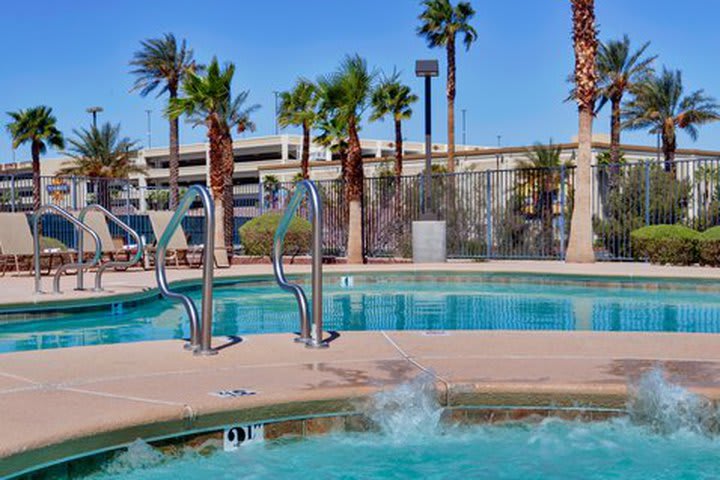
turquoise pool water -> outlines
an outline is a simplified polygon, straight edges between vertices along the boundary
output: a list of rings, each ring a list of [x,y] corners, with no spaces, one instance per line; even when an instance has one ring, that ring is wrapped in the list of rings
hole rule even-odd
[[[341,277],[328,275],[325,280],[325,327],[329,330],[416,330],[477,329],[570,330],[700,332],[720,333],[720,284],[707,282],[603,280],[586,278],[493,274],[451,275],[450,274],[353,275],[351,288],[342,286]],[[122,305],[112,308],[28,316],[21,319],[16,316],[0,316],[0,352],[188,337],[188,323],[180,304],[157,298],[134,305]],[[293,296],[280,290],[270,279],[237,282],[218,286],[215,290],[215,318],[213,327],[215,335],[232,335],[296,331],[298,327],[297,307]],[[194,290],[191,295],[199,301],[199,291]]]
[[[430,380],[421,379],[380,394],[361,410],[379,427],[376,433],[349,433],[301,439],[284,439],[242,446],[236,451],[201,455],[190,448],[169,458],[145,443],[137,442],[106,465],[93,478],[135,479],[139,480],[216,478],[281,479],[515,479],[519,480],[610,479],[639,480],[720,479],[720,439],[705,426],[718,420],[718,413],[707,408],[702,399],[667,381],[664,373],[654,370],[640,380],[632,394],[626,416],[596,423],[565,421],[552,418],[533,423],[522,422],[476,426],[455,426],[440,422],[442,411],[435,400]]]

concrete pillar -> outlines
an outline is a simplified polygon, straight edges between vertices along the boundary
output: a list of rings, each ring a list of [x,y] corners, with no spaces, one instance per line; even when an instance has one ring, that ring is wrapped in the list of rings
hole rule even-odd
[[[377,141],[376,144],[376,148],[375,157],[377,158],[381,158],[382,156],[382,143],[381,141]]]
[[[146,198],[147,190],[147,182],[146,177],[142,175],[138,177],[139,201],[139,211],[144,214],[147,210],[147,202]]]
[[[287,162],[289,158],[289,140],[288,135],[285,134],[281,136],[281,163],[287,163]]]

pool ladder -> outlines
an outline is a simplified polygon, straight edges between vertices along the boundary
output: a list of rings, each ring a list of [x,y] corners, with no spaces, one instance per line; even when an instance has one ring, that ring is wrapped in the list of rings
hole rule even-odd
[[[78,252],[78,262],[63,264],[57,269],[53,279],[53,293],[61,293],[60,288],[60,279],[62,274],[68,270],[73,269],[77,269],[77,285],[76,289],[80,290],[84,289],[82,271],[90,268],[98,264],[102,255],[101,248],[102,248],[101,241],[97,233],[68,211],[54,204],[45,204],[36,210],[33,219],[34,277],[35,294],[43,293],[41,281],[41,254],[39,225],[43,214],[47,212],[60,216],[70,222],[75,228],[81,239],[84,235],[83,232],[87,232],[93,239],[95,243],[95,252],[92,260],[88,263],[83,263],[82,258],[84,253],[81,248]]]
[[[180,301],[184,306],[190,321],[190,342],[184,347],[193,351],[197,355],[215,355],[218,351],[212,348],[212,328],[214,248],[215,210],[214,203],[206,187],[199,185],[191,185],[183,196],[165,230],[157,242],[155,260],[155,271],[158,288],[163,296],[172,300]],[[193,300],[187,295],[169,290],[165,262],[167,246],[186,213],[197,197],[201,200],[205,217],[205,235],[203,253],[202,298],[200,318],[198,316],[198,310]]]
[[[276,280],[281,288],[294,294],[298,305],[300,320],[300,335],[294,341],[304,343],[309,348],[323,348],[328,347],[328,343],[323,341],[322,276],[322,204],[317,188],[311,180],[303,180],[296,185],[296,191],[289,203],[274,236],[273,249],[273,267]],[[288,281],[284,273],[282,260],[283,254],[284,238],[297,210],[306,195],[309,200],[312,220],[312,247],[311,251],[312,265],[311,281],[312,285],[312,312],[309,305],[304,289],[299,285]],[[312,326],[309,324],[312,317]]]

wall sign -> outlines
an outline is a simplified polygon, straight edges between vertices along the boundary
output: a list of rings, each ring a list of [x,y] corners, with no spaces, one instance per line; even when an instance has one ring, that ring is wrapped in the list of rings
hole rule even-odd
[[[223,445],[224,451],[235,451],[243,445],[260,442],[264,440],[264,424],[254,424],[252,425],[246,425],[229,427],[224,430],[223,441]]]

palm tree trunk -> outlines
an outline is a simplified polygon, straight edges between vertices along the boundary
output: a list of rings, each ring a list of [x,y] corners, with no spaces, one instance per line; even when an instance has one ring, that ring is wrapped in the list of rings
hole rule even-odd
[[[40,143],[36,141],[33,141],[31,146],[32,164],[33,188],[33,205],[35,212],[41,207],[41,192],[40,157]]]
[[[447,47],[447,113],[448,117],[447,120],[448,130],[447,134],[448,138],[447,167],[449,172],[452,173],[455,171],[455,136],[454,105],[456,93],[456,75],[455,52],[455,41],[453,36],[448,40]]]
[[[363,263],[362,238],[362,203],[364,176],[361,148],[354,117],[349,122],[348,128],[349,134],[349,145],[348,150],[346,196],[349,207],[348,244],[347,249],[348,263],[355,264]]]
[[[223,134],[219,124],[216,120],[210,119],[207,121],[208,127],[208,136],[210,153],[210,185],[215,205],[215,212],[224,212],[224,183],[225,172],[224,157]],[[224,245],[225,240],[224,227],[224,221],[218,220],[216,214],[214,241],[214,253],[215,261],[219,264],[223,264],[227,263],[227,252]]]
[[[179,199],[179,190],[178,186],[179,172],[179,118],[169,119],[169,180],[170,190],[169,205],[171,210],[176,209]],[[171,100],[177,97],[177,88],[174,89],[170,88],[169,95]]]
[[[303,122],[302,127],[303,134],[302,145],[301,172],[303,179],[309,179],[309,166],[310,134],[310,130],[307,122]]]
[[[566,261],[573,263],[591,263],[595,261],[592,240],[591,183],[591,168],[592,152],[591,148],[592,126],[592,109],[581,109],[579,113],[579,138],[575,186],[570,234],[566,256]]]
[[[395,120],[395,151],[396,149],[395,158],[395,176],[399,178],[402,174],[403,160],[403,140],[402,135],[401,120]]]
[[[223,208],[224,240],[224,245],[229,256],[232,256],[233,252],[234,220],[234,204],[233,181],[234,168],[235,166],[232,139],[230,135],[224,136],[224,149],[223,153],[224,157],[223,161],[225,166],[225,174],[223,179],[224,183],[223,188]]]
[[[674,131],[670,132],[664,130],[662,134],[662,147],[664,158],[664,168],[666,172],[675,172],[676,165],[675,164],[675,154],[677,146]]]
[[[620,172],[620,152],[621,130],[621,99],[614,97],[611,100],[611,134],[610,157],[611,166],[610,170],[611,174],[611,186],[615,183],[614,179]]]

